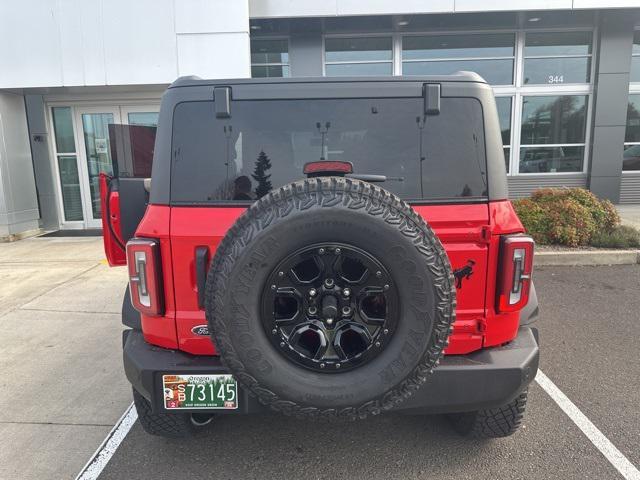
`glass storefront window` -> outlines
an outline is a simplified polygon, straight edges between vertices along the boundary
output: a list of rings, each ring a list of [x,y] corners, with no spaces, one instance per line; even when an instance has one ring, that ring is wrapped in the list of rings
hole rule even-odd
[[[590,79],[592,44],[592,32],[585,31],[577,32],[527,32],[525,39],[523,84],[565,84],[588,83]]]
[[[523,98],[521,134],[521,145],[542,144],[573,144],[584,143],[587,99],[587,95],[566,95],[554,96],[527,96]]]
[[[153,127],[157,127],[158,123],[159,113],[157,112],[129,112],[127,116],[128,124],[131,125],[144,126]]]
[[[631,94],[629,97],[627,115],[623,161],[623,171],[636,171],[640,170],[640,94]]]
[[[640,82],[640,30],[636,30],[634,33],[634,37],[633,44],[631,65],[630,76],[630,82]]]
[[[584,146],[555,146],[553,147],[521,147],[520,151],[519,168],[519,173],[545,173],[568,172],[578,172],[582,171],[584,152]]]
[[[54,126],[56,147],[57,152],[62,153],[71,153],[75,152],[75,144],[73,128],[72,116],[70,107],[54,107],[52,110],[52,114]]]
[[[77,166],[77,160],[76,156],[58,156],[58,163],[65,220],[68,221],[82,221],[83,217],[80,184]]]
[[[512,101],[512,97],[496,97],[496,102],[504,150],[506,170],[508,174],[510,170],[510,164],[509,160],[510,156],[511,132],[511,121]]]
[[[441,75],[451,74],[461,70],[473,71],[481,75],[488,83],[496,85],[505,85],[513,83],[513,74],[515,43],[515,34],[511,33],[497,34],[450,35],[406,36],[402,40],[402,66],[404,75]]]
[[[72,115],[71,107],[54,107],[51,109],[53,124],[56,154],[60,181],[60,186],[62,195],[63,207],[65,221],[83,221],[83,216],[82,201],[75,144]]]
[[[250,41],[251,55],[251,69],[253,78],[276,77],[290,77],[288,46],[288,39],[255,39]]]
[[[109,175],[113,175],[113,165],[111,157],[110,142],[109,125],[114,123],[114,115],[111,113],[83,113],[81,117],[84,136],[87,166],[91,196],[93,217],[95,219],[101,219],[101,213],[99,183],[99,177],[100,173],[105,173]]]
[[[393,69],[392,37],[341,37],[339,38],[325,38],[325,72],[327,76],[372,75],[392,75]]]
[[[519,173],[530,173],[581,172],[583,168],[587,101],[587,95],[564,95],[560,96],[528,96],[523,98],[521,130],[521,145],[519,159]]]

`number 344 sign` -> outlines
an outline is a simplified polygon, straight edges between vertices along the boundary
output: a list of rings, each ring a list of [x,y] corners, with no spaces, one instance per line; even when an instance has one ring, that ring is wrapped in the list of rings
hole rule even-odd
[[[550,84],[557,84],[564,83],[564,79],[563,75],[548,75],[547,78],[547,83]]]
[[[237,397],[237,383],[231,375],[163,375],[163,392],[165,409],[234,409],[238,408]]]

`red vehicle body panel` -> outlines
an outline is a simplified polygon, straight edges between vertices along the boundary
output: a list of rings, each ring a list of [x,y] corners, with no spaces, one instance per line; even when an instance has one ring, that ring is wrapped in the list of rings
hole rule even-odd
[[[509,201],[497,202],[459,205],[414,206],[415,210],[427,220],[444,245],[454,270],[472,265],[472,275],[463,279],[457,290],[457,318],[446,354],[465,354],[487,346],[500,345],[516,337],[520,313],[496,313],[495,302],[500,234],[522,233],[524,230]],[[137,237],[155,238],[160,239],[166,312],[162,317],[142,317],[143,334],[149,343],[201,355],[215,355],[216,350],[209,337],[199,336],[192,332],[193,327],[206,324],[205,312],[198,307],[195,262],[196,247],[208,246],[212,258],[218,245],[229,229],[246,208],[240,207],[174,207],[150,205],[136,232]]]

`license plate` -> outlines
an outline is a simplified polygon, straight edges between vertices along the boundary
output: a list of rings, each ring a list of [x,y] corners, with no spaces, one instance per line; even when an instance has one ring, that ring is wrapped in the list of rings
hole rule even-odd
[[[163,375],[163,391],[165,408],[170,410],[179,409],[238,409],[237,392],[237,383],[231,375]]]

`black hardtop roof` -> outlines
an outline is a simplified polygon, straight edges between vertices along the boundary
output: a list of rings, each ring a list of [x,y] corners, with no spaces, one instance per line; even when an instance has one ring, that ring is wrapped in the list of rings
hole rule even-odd
[[[367,83],[386,82],[438,83],[461,82],[486,84],[486,81],[478,74],[474,72],[460,71],[450,75],[402,76],[379,76],[375,77],[371,76],[361,77],[308,77],[264,78],[220,79],[205,79],[195,76],[185,76],[177,78],[168,88],[172,88],[202,86],[212,86],[242,84],[279,84],[330,83]]]

